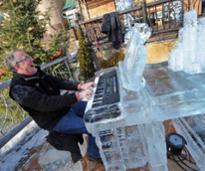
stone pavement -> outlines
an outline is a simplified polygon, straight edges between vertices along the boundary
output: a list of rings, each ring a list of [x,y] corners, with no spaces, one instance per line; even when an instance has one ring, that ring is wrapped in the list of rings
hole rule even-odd
[[[17,168],[16,166],[15,171],[82,171],[82,166],[80,161],[74,164],[71,159],[71,154],[67,151],[60,151],[55,149],[49,144],[44,139],[44,143],[35,147],[31,148],[28,153],[25,154],[19,162]],[[169,171],[181,171],[181,167],[180,169],[174,162],[169,160],[168,165]],[[165,121],[166,132],[173,132],[175,131],[173,127],[172,126],[171,122],[167,121],[166,123]],[[84,145],[80,146],[82,154],[84,155],[87,147],[86,141],[84,141]],[[144,171],[146,170],[139,169],[139,171]],[[86,139],[86,136],[83,137]],[[43,133],[42,136],[40,133],[41,137],[42,137]]]
[[[18,163],[20,164],[16,167],[16,171],[82,171],[82,166],[80,161],[74,164],[71,160],[71,157],[69,152],[65,151],[59,151],[55,149],[50,145],[48,143],[44,143],[44,144],[30,150],[29,154]],[[182,171],[173,161],[169,160],[169,164],[168,165],[169,171]],[[142,171],[142,170],[143,169],[139,170]]]
[[[81,171],[82,169],[81,162],[74,163],[72,162],[70,153],[66,151],[60,151],[55,149],[50,145],[48,143],[44,143],[44,144],[37,147],[31,150],[27,156],[21,159],[18,166],[16,168],[17,171]]]

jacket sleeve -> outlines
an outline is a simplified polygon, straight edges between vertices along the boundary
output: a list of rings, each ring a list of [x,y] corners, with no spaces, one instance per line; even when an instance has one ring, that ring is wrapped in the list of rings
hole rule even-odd
[[[109,14],[104,14],[103,16],[101,28],[101,32],[105,34],[109,34],[111,28],[110,23],[110,14],[108,13]]]
[[[13,87],[11,91],[12,95],[16,102],[20,104],[30,108],[36,111],[44,112],[48,112],[55,111],[61,109],[65,107],[69,107],[77,101],[76,97],[74,93],[70,94],[61,95],[49,96],[40,92],[33,87],[23,85],[15,85],[17,86]]]
[[[70,90],[77,90],[77,85],[78,87],[79,82],[72,81],[59,78],[51,76],[51,75],[46,74],[46,77],[54,83],[59,89]]]

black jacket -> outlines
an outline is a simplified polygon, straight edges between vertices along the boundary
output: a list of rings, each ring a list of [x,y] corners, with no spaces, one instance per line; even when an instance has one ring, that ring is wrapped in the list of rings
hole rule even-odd
[[[77,90],[77,83],[60,79],[46,74],[39,69],[35,75],[31,76],[25,76],[14,73],[13,76],[10,87],[10,95],[23,109],[29,113],[29,114],[41,128],[43,128],[47,130],[51,130],[61,118],[63,116],[68,112],[72,104],[73,104],[77,101],[76,97],[74,93],[70,94],[60,95],[60,89],[71,90]]]
[[[113,48],[118,49],[120,48],[121,44],[123,41],[123,37],[122,33],[121,28],[119,17],[117,12],[111,12],[113,13],[108,13],[104,15],[103,16],[102,24],[101,28],[101,32],[108,35],[109,41],[113,42],[112,43]]]
[[[71,90],[77,90],[77,83],[65,80],[60,79],[46,74],[39,69],[35,75],[31,76],[25,76],[14,73],[12,81],[10,85],[10,95],[23,109],[29,113],[29,114],[35,121],[40,127],[50,131],[49,135],[47,137],[47,141],[57,149],[60,150],[66,150],[71,152],[71,155],[74,162],[78,161],[81,157],[80,149],[79,148],[78,143],[83,143],[83,139],[81,134],[62,134],[51,130],[61,118],[63,116],[68,112],[72,104],[78,101],[77,100],[74,93],[70,94],[60,95],[60,89]]]

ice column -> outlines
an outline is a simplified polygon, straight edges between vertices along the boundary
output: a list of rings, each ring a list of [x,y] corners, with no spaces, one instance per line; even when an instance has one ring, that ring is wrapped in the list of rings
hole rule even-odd
[[[169,57],[169,68],[173,70],[174,71],[183,71],[187,73],[192,74],[204,72],[205,66],[205,52],[204,48],[205,40],[205,23],[203,19],[201,19],[198,24],[197,18],[197,14],[195,10],[185,13],[184,18],[184,26],[179,32],[179,38],[175,49],[172,50]]]
[[[137,168],[141,168],[145,166],[148,161],[147,160],[147,154],[145,146],[145,139],[142,126],[134,125],[132,126],[126,126],[112,129],[102,130],[96,133],[95,135],[97,144],[100,150],[100,153],[104,164],[106,168],[106,171],[126,171],[130,169]]]
[[[132,4],[132,0],[115,0],[116,5],[117,9],[117,11],[121,11],[131,8]]]
[[[200,18],[198,21],[198,31],[197,48],[196,55],[198,62],[199,60],[200,66],[200,67],[203,73],[205,70],[205,51],[204,47],[205,43],[205,16],[204,18]]]
[[[122,83],[123,88],[134,91],[137,91],[145,85],[145,82],[143,78],[143,73],[146,62],[146,50],[144,45],[146,40],[150,37],[151,33],[151,29],[146,25],[148,24],[135,24],[135,26],[131,28],[131,38],[127,46],[127,50],[124,61],[119,63],[120,78]]]
[[[147,143],[148,157],[149,163],[149,167],[151,171],[168,171],[167,164],[167,156],[166,149],[165,132],[164,127],[162,122],[154,122],[156,123],[145,124],[144,129],[144,134],[146,138]]]

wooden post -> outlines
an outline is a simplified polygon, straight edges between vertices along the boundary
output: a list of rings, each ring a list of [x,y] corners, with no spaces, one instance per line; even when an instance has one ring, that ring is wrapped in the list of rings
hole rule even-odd
[[[88,7],[87,0],[85,0],[86,12],[87,10],[88,17],[90,20],[90,13]]]
[[[191,10],[191,0],[188,0],[188,10]]]
[[[146,0],[143,0],[142,13],[143,11],[143,22],[149,24],[148,22],[147,11]]]
[[[77,40],[78,40],[77,32],[75,27],[72,27],[73,33],[76,41]],[[80,27],[80,26],[79,25],[79,27]]]
[[[116,1],[114,0],[114,2],[115,12],[117,10]]]
[[[78,2],[80,10],[80,14],[82,18],[80,19],[84,20],[84,17],[81,4],[81,0],[78,0]]]

